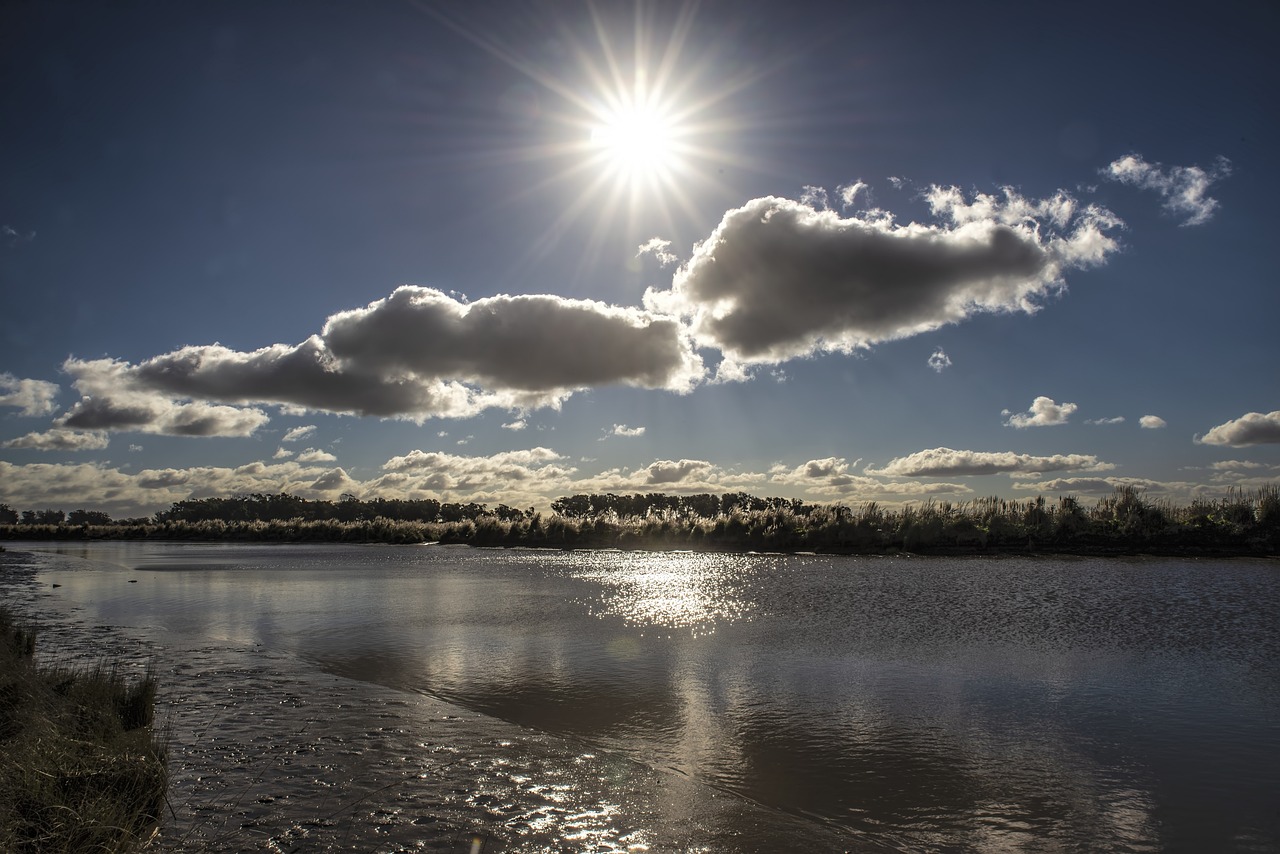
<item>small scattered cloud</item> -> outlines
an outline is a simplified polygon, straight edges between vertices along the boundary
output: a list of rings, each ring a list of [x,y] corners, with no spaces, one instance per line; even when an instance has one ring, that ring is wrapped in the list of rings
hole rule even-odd
[[[1024,413],[1012,413],[1005,409],[1001,414],[1007,418],[1005,425],[1020,429],[1033,427],[1054,426],[1066,424],[1070,415],[1079,409],[1076,403],[1057,403],[1047,396],[1038,396],[1033,401],[1029,410]]]
[[[1123,224],[1104,208],[1079,205],[1065,190],[1046,200],[1028,200],[1008,188],[999,196],[977,195],[971,199],[955,188],[934,187],[926,196],[937,223],[900,225],[883,212],[845,217],[821,207],[818,197],[805,202],[773,197],[757,198],[728,213],[674,276],[670,290],[648,289],[643,304],[658,314],[685,318],[698,345],[718,349],[733,364],[775,363],[820,352],[848,353],[885,341],[909,337],[983,313],[1037,312],[1044,300],[1064,289],[1066,272],[1102,264],[1119,246],[1107,233]]]
[[[841,201],[842,209],[847,210],[854,206],[859,195],[866,195],[868,190],[868,185],[860,180],[848,184],[837,187],[837,193]]]
[[[52,414],[57,408],[55,401],[60,389],[57,384],[40,380],[18,378],[8,373],[0,373],[0,406],[17,407],[23,416],[36,417]]]
[[[316,425],[301,426],[291,429],[285,433],[281,440],[283,442],[295,442],[310,437],[317,429]]]
[[[1261,444],[1280,444],[1280,410],[1268,413],[1250,412],[1238,418],[1213,427],[1203,437],[1197,436],[1194,441],[1199,444],[1205,444],[1238,447],[1242,447]]]
[[[2,446],[7,448],[48,451],[74,451],[97,450],[105,448],[109,445],[108,433],[101,431],[79,431],[55,427],[45,432],[33,432],[21,437],[6,441]]]
[[[516,419],[516,420],[501,425],[503,429],[511,431],[522,431],[526,429],[528,425],[527,421],[524,419]]]
[[[1209,468],[1218,471],[1228,471],[1249,470],[1265,468],[1262,464],[1256,462],[1248,461],[1226,460],[1228,461],[1218,461],[1210,464]]]
[[[896,458],[880,469],[866,468],[866,473],[870,475],[920,477],[989,475],[998,474],[1021,475],[1063,471],[1102,471],[1114,468],[1113,464],[1100,461],[1096,456],[1077,454],[1038,456],[1008,452],[984,452],[940,447],[914,453],[904,457]]]
[[[1124,184],[1156,192],[1162,197],[1164,210],[1185,217],[1182,226],[1200,225],[1208,221],[1219,207],[1219,202],[1206,194],[1211,185],[1231,174],[1231,162],[1225,157],[1219,156],[1208,171],[1198,166],[1164,166],[1158,163],[1149,163],[1139,154],[1130,154],[1113,161],[1101,173],[1106,177]]]
[[[1161,417],[1153,415],[1145,415],[1140,417],[1139,422],[1141,428],[1146,429],[1162,429],[1167,426],[1167,422]]]
[[[273,459],[279,460],[282,459],[287,459],[293,456],[294,452],[280,446],[273,455]]]
[[[334,455],[323,450],[312,448],[309,448],[299,453],[296,458],[299,463],[330,462],[337,460]]]
[[[952,361],[942,348],[938,346],[927,361],[928,366],[937,373],[941,373],[946,369],[952,366]]]
[[[803,204],[818,210],[827,210],[829,207],[829,198],[827,190],[820,186],[804,185],[799,201]]]
[[[1111,425],[1123,423],[1126,421],[1125,416],[1116,416],[1118,417],[1091,419],[1087,419],[1084,423],[1091,425]]]
[[[32,230],[26,232],[22,232],[8,225],[0,226],[0,234],[8,248],[15,248],[20,245],[32,242],[36,236],[36,232]]]
[[[469,444],[474,438],[474,435],[467,435],[467,436],[460,438],[455,441],[455,445],[462,446]]]
[[[655,237],[638,247],[636,258],[650,255],[656,259],[661,267],[666,267],[679,263],[679,257],[670,250],[672,241]]]
[[[128,448],[129,452],[134,453],[140,452],[144,450],[143,446],[136,444],[130,444]]]
[[[607,431],[607,436],[622,437],[639,437],[645,434],[646,428],[642,426],[638,427],[631,427],[621,424],[615,424]]]

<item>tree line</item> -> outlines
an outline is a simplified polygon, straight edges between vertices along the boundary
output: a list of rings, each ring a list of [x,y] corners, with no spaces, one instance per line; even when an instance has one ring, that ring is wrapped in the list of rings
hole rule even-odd
[[[795,499],[760,498],[743,493],[689,495],[647,494],[582,494],[556,499],[549,514],[498,505],[444,503],[432,499],[310,500],[283,493],[182,500],[152,517],[97,524],[74,512],[60,522],[55,512],[0,516],[0,537],[18,539],[95,537],[298,542],[435,542],[506,547],[684,549],[736,551],[811,551],[835,553],[892,553],[952,554],[993,552],[1105,554],[1143,552],[1178,554],[1280,554],[1280,489],[1270,485],[1254,492],[1234,491],[1222,498],[1195,500],[1185,505],[1150,499],[1134,487],[1121,487],[1089,506],[1072,496],[1011,500],[992,497],[963,502],[932,501],[889,508],[872,501],[857,505],[809,503]]]

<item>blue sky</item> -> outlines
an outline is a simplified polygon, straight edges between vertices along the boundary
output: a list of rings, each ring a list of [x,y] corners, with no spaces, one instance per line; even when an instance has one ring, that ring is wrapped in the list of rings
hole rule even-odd
[[[749,492],[847,503],[1103,494],[1127,482],[1179,503],[1280,478],[1279,298],[1275,280],[1277,80],[1269,42],[1280,16],[1268,3],[1215,4],[1210,15],[1153,14],[1118,4],[530,3],[276,3],[9,3],[0,12],[0,227],[0,500],[20,509],[90,507],[130,516],[202,495],[287,491],[313,498],[398,496],[534,506],[573,492]]]

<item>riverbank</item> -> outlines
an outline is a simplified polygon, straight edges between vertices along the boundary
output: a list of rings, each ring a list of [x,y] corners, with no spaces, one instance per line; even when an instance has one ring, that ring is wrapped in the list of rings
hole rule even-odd
[[[130,677],[113,662],[75,665],[52,663],[38,649],[38,630],[0,606],[0,781],[0,849],[13,852],[134,852],[148,847],[158,834],[167,784],[165,734],[154,727],[155,674],[149,671]]]

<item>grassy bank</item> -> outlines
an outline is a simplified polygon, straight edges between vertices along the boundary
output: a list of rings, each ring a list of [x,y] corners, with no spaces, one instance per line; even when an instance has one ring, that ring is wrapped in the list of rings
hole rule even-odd
[[[154,837],[163,806],[167,781],[165,743],[153,726],[155,681],[152,673],[130,680],[109,666],[71,668],[36,664],[36,631],[17,624],[9,612],[0,607],[0,850],[10,852],[130,852],[145,849]]]

